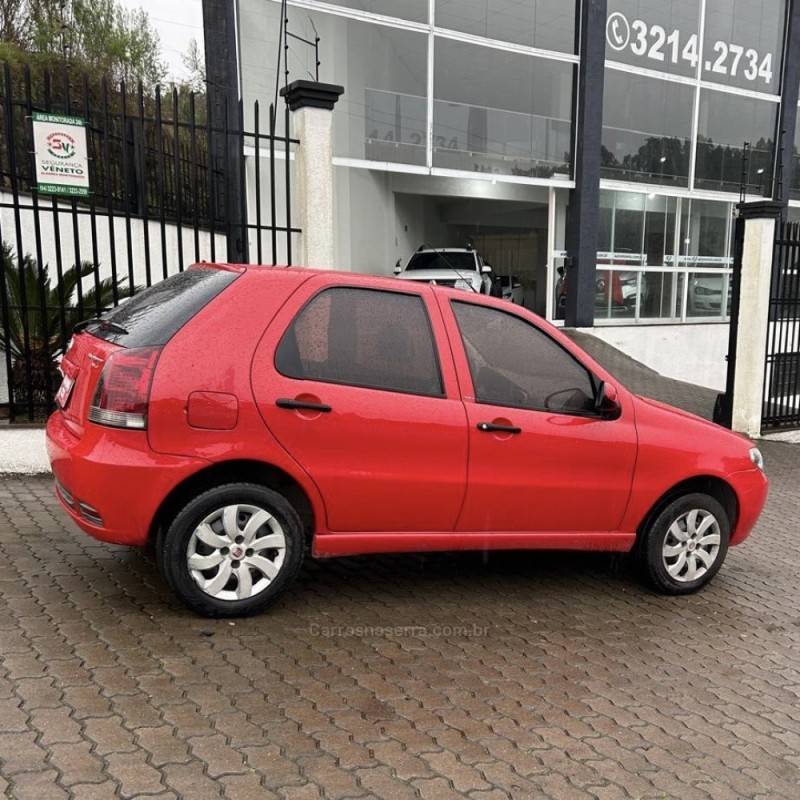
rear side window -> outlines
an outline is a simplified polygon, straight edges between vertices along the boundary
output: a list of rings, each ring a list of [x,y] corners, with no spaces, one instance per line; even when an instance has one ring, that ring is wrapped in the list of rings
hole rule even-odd
[[[275,364],[278,371],[288,377],[430,396],[442,396],[443,390],[437,355],[429,318],[420,296],[385,291],[342,287],[328,289],[315,296],[297,315],[282,338],[276,351]]]
[[[579,413],[594,410],[594,377],[573,356],[538,328],[514,315],[491,308],[455,301],[452,306],[465,347],[477,401],[483,403],[535,410],[543,410],[567,413]]]
[[[83,329],[95,336],[129,348],[164,345],[182,326],[242,274],[212,267],[196,267],[174,275],[140,292],[130,299],[105,313],[98,319],[84,323]]]

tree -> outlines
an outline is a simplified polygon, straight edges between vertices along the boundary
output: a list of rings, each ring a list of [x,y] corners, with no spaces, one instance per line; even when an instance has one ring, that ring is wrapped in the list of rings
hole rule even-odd
[[[25,63],[57,69],[67,65],[98,76],[105,74],[115,81],[142,82],[148,89],[165,79],[166,67],[161,59],[159,38],[144,10],[127,10],[116,0],[0,0],[0,29],[4,31],[3,40],[0,44],[0,57],[14,64]]]
[[[189,43],[187,50],[182,56],[182,62],[188,74],[187,78],[182,82],[182,86],[197,93],[204,93],[206,84],[206,77],[205,62],[203,54],[199,47],[196,39],[192,38]]]
[[[0,41],[20,45],[26,39],[28,32],[28,24],[27,3],[23,0],[0,0]]]
[[[24,255],[20,266],[10,245],[3,241],[0,245],[0,265],[6,285],[8,314],[8,340],[5,336],[6,323],[0,316],[0,354],[9,351],[12,361],[11,379],[16,403],[25,403],[28,398],[28,364],[30,369],[30,400],[37,406],[47,405],[58,386],[59,378],[55,357],[61,350],[61,319],[68,334],[77,322],[95,315],[98,308],[105,309],[114,304],[115,296],[122,296],[125,279],[118,279],[116,292],[111,278],[101,279],[96,287],[93,281],[85,288],[82,283],[94,275],[96,265],[85,261],[64,271],[55,286],[46,264],[40,272],[38,262],[30,255]],[[79,282],[83,288],[81,305],[77,302]]]

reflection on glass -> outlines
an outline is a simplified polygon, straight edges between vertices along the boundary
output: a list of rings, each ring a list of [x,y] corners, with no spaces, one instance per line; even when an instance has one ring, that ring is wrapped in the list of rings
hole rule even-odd
[[[364,122],[365,126],[364,157],[370,160],[418,164],[425,164],[426,143],[427,107],[426,98],[367,88],[365,92]]]
[[[335,42],[346,53],[342,58],[325,58],[323,50],[323,79],[346,87],[333,115],[334,137],[334,155],[370,160],[420,165],[426,164],[427,100],[427,60],[428,38],[425,34],[352,20],[341,16],[298,9],[290,9],[289,30],[310,40],[319,34],[322,44]],[[289,57],[290,79],[308,77],[314,71],[314,48],[291,48]]]
[[[729,313],[730,292],[729,279],[731,236],[731,203],[664,196],[649,193],[601,190],[595,301],[595,314],[598,319],[681,319],[685,299],[687,316],[720,318]],[[683,286],[687,286],[687,298],[683,296]]]
[[[666,257],[674,253],[675,222],[678,199],[651,194],[647,196],[645,211],[644,236],[644,263],[648,266],[659,266],[664,264]]]
[[[786,0],[706,0],[703,75],[705,80],[757,91],[777,94],[780,88]]]
[[[699,188],[726,191],[738,191],[742,183],[743,153],[743,142],[750,142],[750,151],[746,166],[745,181],[749,192],[766,195],[771,193],[774,134],[778,103],[703,89],[700,96],[700,107],[695,185]]]
[[[572,147],[571,129],[573,65],[454,41],[436,37],[435,48],[433,162],[435,166],[472,171],[542,177],[549,177],[558,172],[568,174]]]
[[[435,8],[435,24],[440,27],[494,39],[541,48],[571,53],[575,53],[575,3],[567,0],[482,0],[437,0]]]
[[[722,317],[723,308],[727,309],[729,300],[727,296],[729,294],[728,283],[725,275],[718,273],[693,273],[688,273],[687,317]]]
[[[598,266],[596,273],[595,300],[595,316],[608,319],[623,318],[634,318],[636,311],[636,302],[639,284],[639,273],[634,271],[628,271],[604,269]]]
[[[680,315],[678,287],[678,280],[682,276],[674,272],[649,271],[643,274],[642,283],[640,318],[674,318]]]
[[[683,199],[682,204],[680,254],[678,266],[704,266],[722,268],[730,265],[730,226],[732,211],[730,204],[707,200],[693,199]]]
[[[643,240],[645,194],[634,192],[601,191],[600,204],[600,231],[598,251],[598,265],[605,264],[640,266],[644,263]]]
[[[607,68],[605,72],[604,103],[602,141],[602,176],[616,179],[687,185],[691,150],[691,121],[694,98],[694,88],[661,80],[621,72]]]

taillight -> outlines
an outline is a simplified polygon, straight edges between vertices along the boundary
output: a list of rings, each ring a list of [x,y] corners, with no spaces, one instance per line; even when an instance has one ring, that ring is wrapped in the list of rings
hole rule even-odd
[[[160,351],[160,347],[148,347],[144,348],[118,350],[107,359],[97,385],[88,415],[89,421],[113,427],[145,429],[147,425],[147,416],[150,388],[153,374]]]

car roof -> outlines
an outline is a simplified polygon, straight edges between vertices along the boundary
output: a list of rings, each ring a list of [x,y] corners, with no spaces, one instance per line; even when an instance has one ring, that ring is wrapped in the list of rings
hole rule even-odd
[[[412,256],[418,253],[475,253],[475,249],[465,248],[455,248],[449,247],[447,248],[427,248],[415,251]]]
[[[323,276],[335,280],[338,275],[345,279],[347,284],[358,284],[366,286],[374,286],[385,289],[403,289],[397,285],[409,282],[392,275],[379,275],[342,270],[338,270],[291,265],[271,265],[235,264],[220,262],[198,262],[190,267],[210,267],[238,272],[246,272],[265,276],[271,274],[290,274],[296,276],[300,281],[313,276]],[[437,290],[446,288],[422,279],[417,283],[424,283],[432,289]]]

